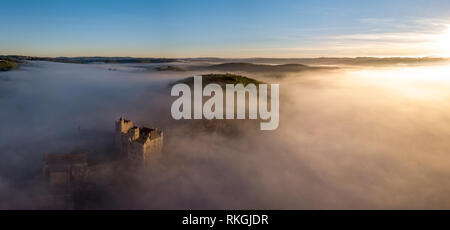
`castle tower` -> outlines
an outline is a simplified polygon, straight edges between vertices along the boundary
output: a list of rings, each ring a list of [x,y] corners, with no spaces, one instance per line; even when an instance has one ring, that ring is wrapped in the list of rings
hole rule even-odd
[[[126,154],[128,150],[128,142],[129,142],[128,138],[128,134],[129,130],[133,127],[133,123],[131,120],[127,120],[122,117],[120,117],[115,123],[116,133],[115,142],[117,150],[122,154]]]
[[[138,127],[134,127],[130,129],[128,133],[129,135],[129,137],[131,141],[135,141],[139,138],[140,134],[139,128]]]
[[[133,122],[131,120],[127,120],[122,117],[121,117],[115,122],[116,126],[116,132],[119,132],[124,134],[128,133],[128,132],[133,126]]]

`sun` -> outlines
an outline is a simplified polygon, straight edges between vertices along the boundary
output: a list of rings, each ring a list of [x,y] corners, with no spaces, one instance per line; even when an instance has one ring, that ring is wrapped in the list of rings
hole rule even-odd
[[[450,25],[446,25],[446,29],[443,32],[443,33],[439,35],[435,44],[435,47],[440,56],[450,57]]]

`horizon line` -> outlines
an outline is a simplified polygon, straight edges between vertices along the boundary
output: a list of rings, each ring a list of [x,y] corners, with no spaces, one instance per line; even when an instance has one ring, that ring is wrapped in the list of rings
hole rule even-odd
[[[121,58],[152,59],[309,59],[332,58],[348,58],[352,59],[361,58],[377,58],[381,59],[388,58],[433,58],[450,59],[450,57],[442,56],[327,56],[305,57],[227,57],[213,56],[207,57],[209,56],[189,57],[153,57],[147,56],[149,57],[135,56],[41,56],[33,55],[11,54],[0,54],[0,56],[13,56],[45,58]]]

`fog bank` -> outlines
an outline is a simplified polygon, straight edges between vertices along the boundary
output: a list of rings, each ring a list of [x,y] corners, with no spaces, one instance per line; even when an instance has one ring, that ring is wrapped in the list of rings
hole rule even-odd
[[[238,135],[225,135],[219,132],[207,132],[173,121],[170,116],[170,93],[169,82],[200,73],[194,72],[159,72],[151,70],[156,64],[68,64],[44,62],[31,62],[18,70],[0,73],[0,118],[3,122],[0,128],[0,209],[37,208],[44,202],[38,194],[43,191],[41,187],[40,170],[43,153],[66,153],[76,151],[87,152],[88,156],[107,155],[111,150],[114,128],[114,120],[123,115],[140,125],[163,128],[165,132],[165,157],[146,169],[132,175],[133,181],[126,184],[115,184],[113,189],[106,189],[105,202],[92,203],[91,208],[134,209],[383,209],[423,208],[430,209],[450,208],[450,199],[447,195],[450,189],[450,144],[447,140],[450,136],[450,91],[449,66],[415,67],[354,68],[283,75],[271,78],[266,75],[250,74],[246,76],[280,85],[280,125],[276,131],[262,131],[249,124],[239,122]]]

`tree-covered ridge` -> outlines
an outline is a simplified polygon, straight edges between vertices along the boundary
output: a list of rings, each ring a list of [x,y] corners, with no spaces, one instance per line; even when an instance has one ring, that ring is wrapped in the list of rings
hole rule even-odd
[[[202,84],[204,85],[208,84],[213,83],[217,84],[223,87],[227,84],[242,84],[245,86],[251,83],[257,85],[258,85],[264,82],[262,82],[254,79],[239,75],[226,73],[227,74],[210,74],[202,75]],[[193,85],[194,81],[194,77],[190,77],[178,81],[173,84],[182,83],[184,83],[189,85]]]

